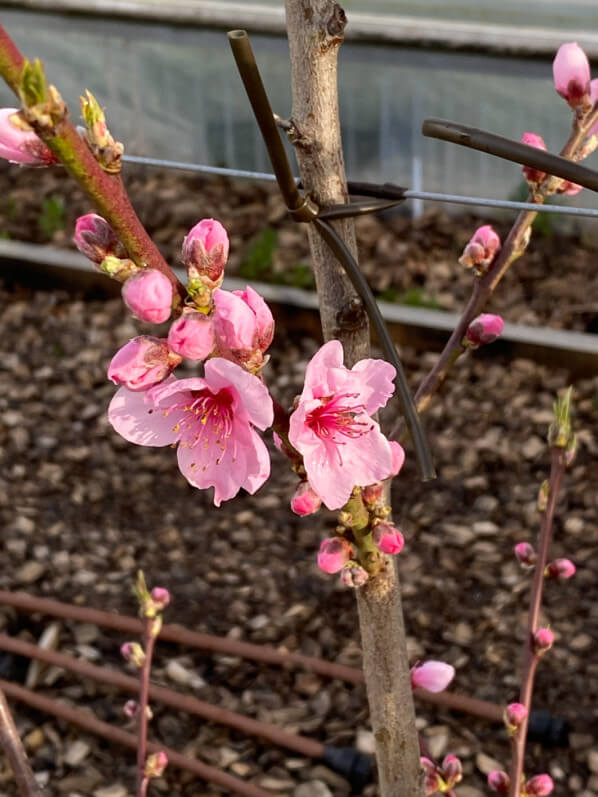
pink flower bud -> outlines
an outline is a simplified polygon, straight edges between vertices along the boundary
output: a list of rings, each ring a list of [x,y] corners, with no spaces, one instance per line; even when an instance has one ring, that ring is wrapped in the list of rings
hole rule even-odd
[[[372,533],[373,537],[373,542],[380,551],[386,554],[395,555],[400,553],[404,546],[404,538],[400,531],[391,523],[383,522],[376,525]]]
[[[488,773],[487,780],[488,785],[491,790],[500,794],[508,794],[510,783],[510,779],[507,773],[503,771],[494,770]]]
[[[553,632],[547,628],[540,628],[534,633],[533,642],[534,652],[538,655],[542,655],[552,647],[555,638]]]
[[[126,661],[133,664],[139,669],[143,666],[145,659],[145,654],[140,644],[136,642],[125,642],[120,649],[121,654]]]
[[[392,470],[390,476],[397,476],[402,468],[405,460],[405,452],[402,446],[397,441],[389,441],[392,455]]]
[[[196,361],[204,361],[212,352],[215,342],[212,318],[198,311],[187,310],[171,324],[168,335],[168,344],[171,350],[188,359]]]
[[[434,795],[443,788],[444,784],[436,766],[431,760],[423,756],[420,759],[420,764],[424,772],[424,786],[426,795]]]
[[[525,568],[533,567],[537,559],[537,555],[532,545],[527,542],[520,542],[514,546],[515,555],[520,564]]]
[[[569,104],[573,108],[585,105],[589,101],[590,83],[590,67],[586,54],[578,44],[571,42],[560,46],[553,62],[553,72],[555,89]]]
[[[564,194],[568,196],[574,196],[583,190],[583,186],[571,182],[566,180],[563,180],[560,186],[555,193],[560,194]]]
[[[511,733],[517,730],[522,725],[528,714],[527,710],[523,704],[515,702],[516,703],[509,704],[505,710],[504,714],[504,718],[507,728]]]
[[[477,229],[465,248],[462,255],[459,260],[460,264],[466,267],[474,267],[478,270],[483,271],[489,266],[497,253],[500,249],[501,243],[499,237],[491,225],[485,225]]]
[[[543,181],[546,176],[546,173],[528,166],[523,165],[522,170],[523,174],[528,183],[533,184],[537,184]],[[546,151],[547,148],[543,139],[540,135],[529,132],[525,132],[521,140],[522,143],[532,147]]]
[[[448,754],[443,760],[441,768],[446,785],[451,788],[462,780],[463,771],[461,761],[457,756]]]
[[[375,484],[364,486],[361,491],[362,498],[366,505],[371,506],[381,501],[384,490],[383,484],[380,482],[373,483]]]
[[[234,291],[235,295],[239,296],[249,307],[252,311],[255,317],[255,325],[257,340],[257,346],[262,352],[266,351],[272,342],[274,331],[274,320],[271,312],[263,297],[248,285],[244,291]]]
[[[183,260],[190,273],[190,280],[195,276],[205,276],[212,284],[220,283],[229,252],[229,239],[226,231],[220,222],[214,219],[203,219],[194,226],[185,238],[183,244]]]
[[[160,750],[159,752],[149,755],[146,760],[144,771],[144,776],[150,779],[160,777],[168,764],[168,759],[166,753]]]
[[[137,714],[139,710],[139,706],[136,700],[127,700],[123,707],[123,712],[128,718],[133,719]]]
[[[452,666],[444,662],[431,660],[419,665],[415,665],[411,670],[411,684],[413,689],[420,688],[430,692],[438,693],[444,691],[454,678],[455,670]]]
[[[45,144],[33,131],[20,115],[19,109],[13,108],[0,108],[0,157],[8,160],[13,163],[37,166],[46,166],[58,162],[54,155]]]
[[[301,481],[298,485],[291,501],[291,508],[294,513],[300,516],[306,516],[317,512],[321,506],[322,500],[315,492],[307,481]]]
[[[497,339],[501,334],[503,330],[504,324],[503,320],[500,316],[491,314],[481,314],[471,322],[467,330],[465,338],[470,347],[474,348],[491,343]]]
[[[338,537],[327,538],[322,541],[318,555],[318,565],[324,572],[332,574],[340,571],[353,555],[353,548],[350,542],[343,538]]]
[[[340,577],[343,585],[352,588],[360,588],[368,581],[369,576],[366,570],[356,563],[348,563],[341,571]]]
[[[563,558],[555,560],[547,565],[545,573],[549,577],[560,580],[566,580],[574,576],[576,569],[575,565],[569,559]]]
[[[165,340],[147,336],[140,336],[131,340],[116,353],[112,360],[108,369],[108,377],[114,384],[121,384],[133,391],[141,391],[146,390],[167,378],[182,359],[179,355],[170,351]]]
[[[545,797],[553,792],[554,785],[552,778],[547,774],[540,774],[533,777],[524,784],[524,793],[530,797]]]
[[[109,255],[125,253],[117,237],[107,221],[97,214],[90,213],[80,217],[76,221],[74,241],[79,251],[96,264],[100,264]]]
[[[156,269],[145,268],[133,276],[124,283],[122,290],[123,300],[134,315],[141,320],[152,323],[162,323],[170,317],[173,298],[173,287],[169,279],[161,272]]]
[[[151,599],[157,611],[162,611],[170,602],[170,595],[169,591],[165,588],[159,587],[154,587],[151,592]]]

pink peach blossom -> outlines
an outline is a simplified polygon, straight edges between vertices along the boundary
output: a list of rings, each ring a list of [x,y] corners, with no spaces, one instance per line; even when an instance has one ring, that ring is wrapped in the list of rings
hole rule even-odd
[[[313,490],[307,481],[301,481],[297,487],[294,495],[291,501],[291,508],[294,513],[300,516],[307,516],[318,511],[322,502],[320,498]]]
[[[46,166],[57,162],[55,156],[47,146],[19,116],[19,108],[0,108],[0,157],[8,160],[13,163],[37,166]]]
[[[327,573],[331,574],[339,572],[347,563],[353,554],[353,547],[349,541],[341,537],[325,538],[321,543],[318,555],[318,565],[320,569]]]
[[[183,260],[190,273],[191,280],[195,276],[206,276],[213,284],[221,281],[229,250],[229,240],[226,230],[220,222],[214,219],[203,219],[194,226],[185,238],[183,244]]]
[[[535,148],[545,151],[547,150],[544,140],[540,135],[529,132],[525,132],[521,140],[522,143]],[[523,165],[522,170],[523,174],[528,183],[538,184],[543,181],[546,176],[545,172]]]
[[[474,348],[494,342],[502,333],[504,326],[504,321],[500,316],[491,314],[481,314],[472,320],[466,332],[466,340],[470,347]]]
[[[397,441],[388,441],[391,448],[392,458],[392,469],[389,476],[394,477],[398,475],[402,468],[405,460],[405,452],[402,446]]]
[[[122,293],[124,302],[134,315],[141,320],[151,323],[162,323],[170,317],[173,297],[173,287],[169,279],[161,272],[156,269],[145,268],[132,276],[123,284]]]
[[[420,665],[418,664],[411,669],[411,680],[412,688],[421,688],[431,692],[437,693],[445,690],[454,678],[455,670],[452,666],[444,662],[431,660]]]
[[[140,336],[131,340],[126,344],[114,355],[108,370],[108,377],[113,383],[122,385],[132,391],[144,391],[165,380],[182,360],[180,356],[170,351],[166,340],[156,338],[149,336]]]
[[[263,430],[273,422],[273,404],[267,389],[259,379],[234,363],[218,358],[206,361],[204,378],[196,377],[180,380],[173,377],[143,394],[121,388],[114,397],[109,407],[109,419],[116,431],[129,441],[140,445],[163,446],[179,444],[177,452],[179,468],[190,483],[200,489],[215,487],[214,502],[216,506],[236,495],[241,487],[253,494],[270,475],[270,461],[266,447],[254,427]]]
[[[204,361],[212,352],[215,342],[212,318],[198,311],[187,310],[171,324],[168,335],[168,344],[173,351],[188,359],[196,361]]]
[[[569,42],[560,46],[553,62],[553,73],[555,89],[573,108],[581,106],[588,97],[590,90],[590,66],[586,55],[582,48],[575,42]]]
[[[396,555],[401,552],[404,546],[404,538],[400,531],[391,523],[386,522],[382,522],[376,525],[372,533],[374,543],[379,550],[384,553],[390,555]]]
[[[478,228],[466,246],[459,260],[460,264],[466,267],[474,267],[477,269],[485,269],[489,266],[500,249],[501,245],[500,239],[494,229],[489,225],[485,225]]]
[[[330,510],[340,508],[348,501],[354,486],[366,486],[386,478],[393,470],[393,452],[389,442],[381,433],[378,425],[371,417],[392,395],[395,369],[385,361],[369,359],[360,361],[350,371],[343,366],[343,350],[340,342],[333,339],[320,348],[307,367],[304,389],[290,418],[289,441],[302,455],[309,483]]]

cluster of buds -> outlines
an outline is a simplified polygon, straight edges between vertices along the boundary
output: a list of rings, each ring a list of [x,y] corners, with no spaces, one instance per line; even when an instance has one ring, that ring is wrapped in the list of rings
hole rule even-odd
[[[485,274],[501,247],[500,238],[491,225],[485,225],[478,228],[466,246],[459,260],[460,264],[468,268],[473,268],[478,275]]]
[[[446,755],[439,767],[427,757],[420,757],[420,763],[424,772],[424,786],[426,795],[432,795],[438,793],[445,793],[450,790],[462,780],[462,765],[460,760],[454,755]]]
[[[481,314],[471,321],[467,329],[462,344],[464,347],[475,349],[493,342],[501,335],[504,327],[504,321],[500,316],[491,314]]]
[[[66,105],[56,87],[47,83],[42,62],[38,59],[32,62],[26,59],[23,64],[18,92],[22,103],[22,114],[25,121],[33,128],[41,134],[54,132],[58,124],[64,120],[67,114]]]

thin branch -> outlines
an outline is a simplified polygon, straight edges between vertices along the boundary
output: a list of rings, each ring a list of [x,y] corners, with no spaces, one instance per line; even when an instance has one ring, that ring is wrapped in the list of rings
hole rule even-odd
[[[0,691],[0,744],[9,762],[14,775],[17,786],[22,797],[43,797],[43,793],[36,780],[32,771],[5,697],[4,692]]]

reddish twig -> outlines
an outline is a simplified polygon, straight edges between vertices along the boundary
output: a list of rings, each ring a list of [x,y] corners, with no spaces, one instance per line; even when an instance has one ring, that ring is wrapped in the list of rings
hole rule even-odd
[[[138,726],[137,769],[137,797],[145,797],[149,780],[145,774],[145,769],[147,749],[147,737],[149,717],[149,694],[151,667],[155,642],[155,636],[153,632],[154,619],[148,617],[143,617],[143,638],[144,660],[139,675],[139,693]]]
[[[42,792],[35,778],[6,700],[4,693],[0,689],[0,745],[6,756],[13,772],[18,789],[22,797],[42,797]]]
[[[0,687],[11,699],[19,701],[47,714],[67,721],[80,727],[93,734],[133,749],[137,747],[137,737],[110,724],[101,721],[88,711],[79,711],[60,702],[36,693],[10,682],[0,680]],[[247,783],[223,771],[181,754],[174,750],[149,742],[148,752],[157,752],[164,751],[167,755],[170,764],[190,772],[205,781],[214,783],[244,797],[273,797],[271,793],[251,783]]]
[[[563,448],[553,447],[551,451],[551,471],[548,483],[548,501],[543,515],[538,539],[537,558],[531,588],[529,614],[524,644],[524,662],[519,701],[526,709],[526,715],[512,738],[512,756],[510,774],[510,786],[509,797],[519,797],[523,772],[528,724],[531,706],[535,674],[539,656],[534,647],[534,636],[538,628],[545,576],[545,571],[551,539],[554,513],[558,494],[566,467],[566,455]]]
[[[139,220],[131,204],[120,175],[107,173],[97,161],[86,142],[79,134],[67,115],[53,126],[47,127],[30,122],[37,134],[60,161],[94,204],[99,214],[107,220],[127,250],[130,258],[139,266],[148,266],[164,273],[172,283],[176,293],[183,301],[187,291],[167,263]],[[24,58],[4,28],[0,24],[0,74],[18,97]]]

